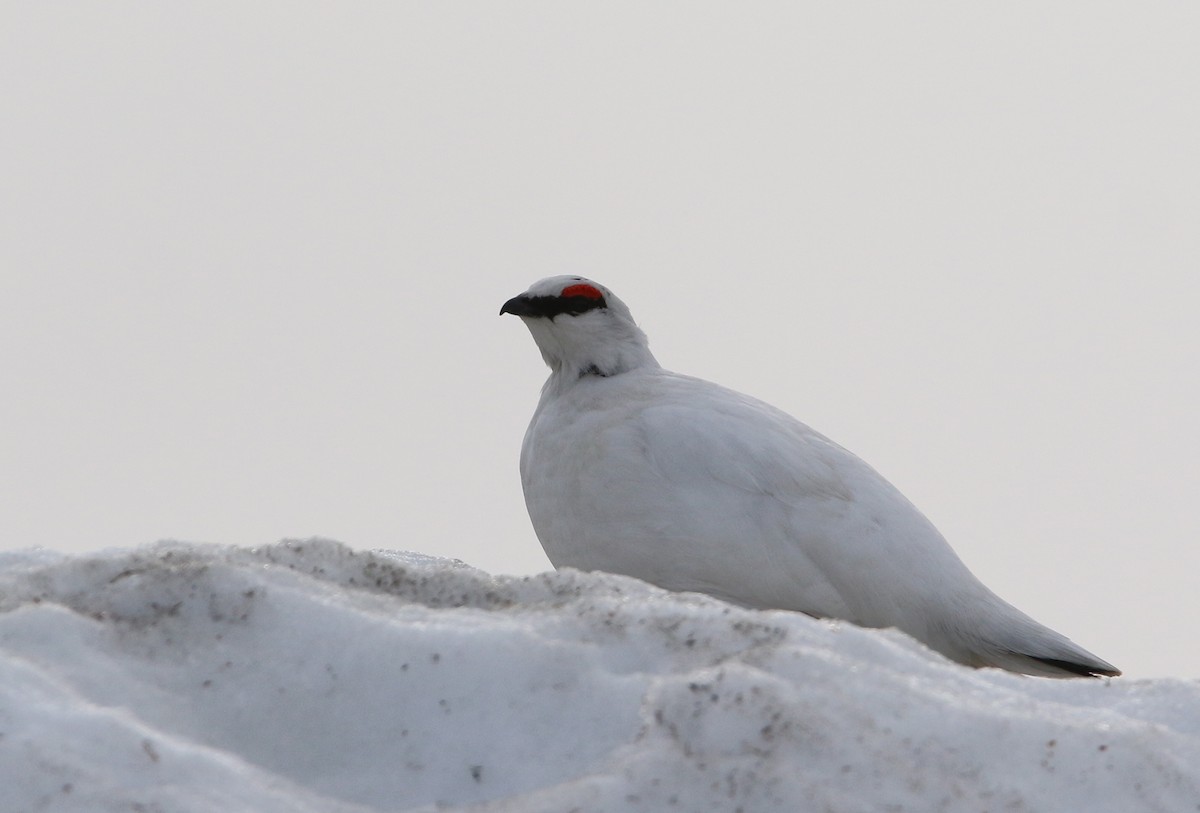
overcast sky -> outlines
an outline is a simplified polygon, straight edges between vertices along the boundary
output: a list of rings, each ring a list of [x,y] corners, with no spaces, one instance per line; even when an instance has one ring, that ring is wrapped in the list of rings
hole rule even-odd
[[[70,552],[133,546],[164,538],[256,545],[307,535],[458,558],[492,572],[532,573],[549,567],[524,513],[516,456],[546,369],[520,320],[496,317],[500,304],[540,277],[574,272],[607,284],[632,307],[664,366],[717,381],[775,403],[864,457],[919,505],[984,582],[1021,608],[1136,676],[1200,677],[1197,621],[1200,364],[1200,4],[1112,3],[75,3],[5,2],[0,13],[0,370],[0,549],[39,545]]]

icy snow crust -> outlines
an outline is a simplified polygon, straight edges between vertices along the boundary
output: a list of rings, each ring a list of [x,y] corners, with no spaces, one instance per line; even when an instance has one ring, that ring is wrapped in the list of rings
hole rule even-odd
[[[138,550],[69,558],[37,552],[0,555],[0,810],[7,811],[591,811],[1004,811],[1011,810],[1200,811],[1200,684],[1180,681],[1047,681],[955,666],[898,633],[829,624],[789,613],[748,612],[702,596],[669,594],[631,579],[567,571],[526,578],[496,578],[457,563],[409,554],[359,553],[331,541],[309,540],[251,550],[166,543]]]

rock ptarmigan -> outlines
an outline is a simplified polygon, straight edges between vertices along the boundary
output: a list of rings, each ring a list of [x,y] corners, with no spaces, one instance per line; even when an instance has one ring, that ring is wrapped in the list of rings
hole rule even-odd
[[[971,573],[932,524],[899,491],[859,458],[775,407],[715,384],[662,369],[626,305],[604,286],[574,275],[541,280],[500,308],[523,319],[551,372],[522,445],[520,468],[527,507],[538,538],[554,566],[626,574],[671,590],[701,592],[751,608],[791,610],[871,627],[896,627],[956,662],[1052,677],[1119,675],[1118,669],[1004,602]]]

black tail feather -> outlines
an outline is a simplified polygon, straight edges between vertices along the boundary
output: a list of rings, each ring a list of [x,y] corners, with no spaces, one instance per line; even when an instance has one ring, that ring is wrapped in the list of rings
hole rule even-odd
[[[1121,671],[1116,669],[1106,669],[1064,660],[1043,657],[1027,656],[1035,660],[1068,673],[1084,677],[1115,677],[1121,675]]]

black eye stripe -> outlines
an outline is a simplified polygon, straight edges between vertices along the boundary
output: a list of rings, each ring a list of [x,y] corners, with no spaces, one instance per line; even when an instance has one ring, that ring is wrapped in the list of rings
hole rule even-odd
[[[536,296],[532,297],[523,295],[510,300],[501,311],[521,316],[541,317],[552,319],[559,314],[578,315],[594,309],[606,308],[605,299],[583,296]]]

